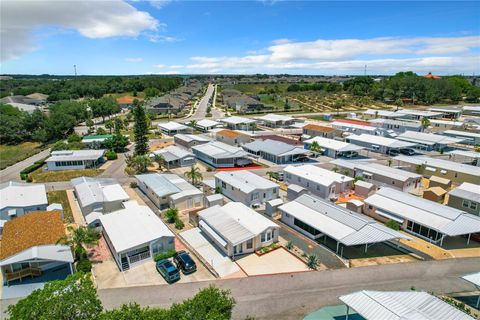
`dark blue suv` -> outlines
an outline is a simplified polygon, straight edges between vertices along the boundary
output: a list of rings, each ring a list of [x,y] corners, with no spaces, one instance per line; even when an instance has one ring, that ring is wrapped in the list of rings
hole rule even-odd
[[[172,262],[167,259],[162,259],[156,262],[156,268],[157,270],[168,283],[172,283],[179,280],[180,278],[180,273],[178,269]]]
[[[189,274],[195,272],[197,269],[195,261],[194,261],[186,251],[182,250],[183,251],[178,251],[174,257],[174,261],[177,266],[181,269],[184,274]]]

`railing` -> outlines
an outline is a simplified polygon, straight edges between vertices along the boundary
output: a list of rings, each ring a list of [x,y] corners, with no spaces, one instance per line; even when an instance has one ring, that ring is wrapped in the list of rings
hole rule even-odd
[[[147,252],[140,253],[132,256],[128,256],[129,263],[132,264],[145,259],[150,258],[150,251],[145,251]]]
[[[40,276],[42,273],[41,269],[32,267],[28,267],[30,268],[25,268],[18,271],[12,272],[6,272],[5,274],[7,283],[14,280],[18,280],[22,281],[22,278],[30,276],[32,277],[35,276]]]

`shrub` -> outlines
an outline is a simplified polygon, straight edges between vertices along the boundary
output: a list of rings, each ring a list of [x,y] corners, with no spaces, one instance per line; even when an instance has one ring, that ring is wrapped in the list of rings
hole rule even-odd
[[[138,186],[137,182],[134,181],[130,183],[130,188],[137,188]]]
[[[175,221],[175,228],[179,230],[183,229],[184,228],[184,224],[183,221],[177,218]]]
[[[176,254],[176,250],[174,249],[172,249],[158,254],[157,253],[154,257],[154,261],[158,261],[162,259],[167,259],[172,257]]]
[[[76,267],[77,271],[85,272],[86,273],[91,271],[92,265],[91,261],[87,259],[83,259],[79,261],[78,260]]]
[[[178,209],[174,208],[170,208],[166,211],[165,216],[166,218],[169,223],[174,223],[178,218]]]
[[[392,220],[389,220],[384,224],[388,227],[394,230],[400,230],[400,224],[396,221]]]
[[[316,270],[320,264],[317,256],[315,255],[308,255],[307,258],[307,266],[311,269]]]
[[[117,153],[111,150],[110,150],[105,153],[105,158],[106,156],[107,160],[116,160],[118,157]]]
[[[288,241],[286,244],[286,248],[289,250],[292,250],[294,246],[292,241]]]
[[[31,165],[25,168],[20,172],[20,176],[22,180],[28,180],[28,174],[42,167],[45,163],[45,159],[34,162],[35,163]]]

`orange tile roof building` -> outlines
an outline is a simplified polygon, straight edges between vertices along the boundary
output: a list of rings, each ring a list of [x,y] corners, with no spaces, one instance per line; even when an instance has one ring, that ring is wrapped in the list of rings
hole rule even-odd
[[[314,137],[319,137],[330,138],[330,139],[341,135],[341,131],[332,127],[314,124],[308,124],[303,127],[302,134],[305,136],[303,137],[308,139]]]
[[[233,146],[239,146],[244,144],[250,142],[250,136],[247,135],[234,130],[224,129],[225,130],[218,131],[216,134],[216,140]]]
[[[0,247],[0,266],[5,284],[16,280],[20,281],[25,277],[40,276],[50,270],[64,267],[69,269],[70,273],[73,273],[73,260],[72,252],[69,246],[57,243],[66,235],[61,211],[34,211],[7,222],[4,225]]]

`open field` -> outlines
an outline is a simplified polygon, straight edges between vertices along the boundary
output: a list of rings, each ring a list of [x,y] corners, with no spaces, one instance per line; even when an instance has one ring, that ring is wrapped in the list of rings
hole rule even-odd
[[[25,159],[39,152],[43,149],[40,143],[34,142],[26,142],[16,145],[0,145],[0,170],[1,170],[9,166]]]
[[[55,203],[59,203],[61,204],[63,208],[64,220],[66,223],[73,223],[74,221],[71,207],[65,190],[60,190],[58,191],[51,191],[47,193],[48,201],[49,204]]]
[[[39,183],[51,182],[62,181],[68,181],[75,178],[83,176],[92,177],[100,175],[105,170],[99,169],[93,169],[75,170],[53,171],[44,172],[41,168],[29,174],[32,178],[32,182]]]

